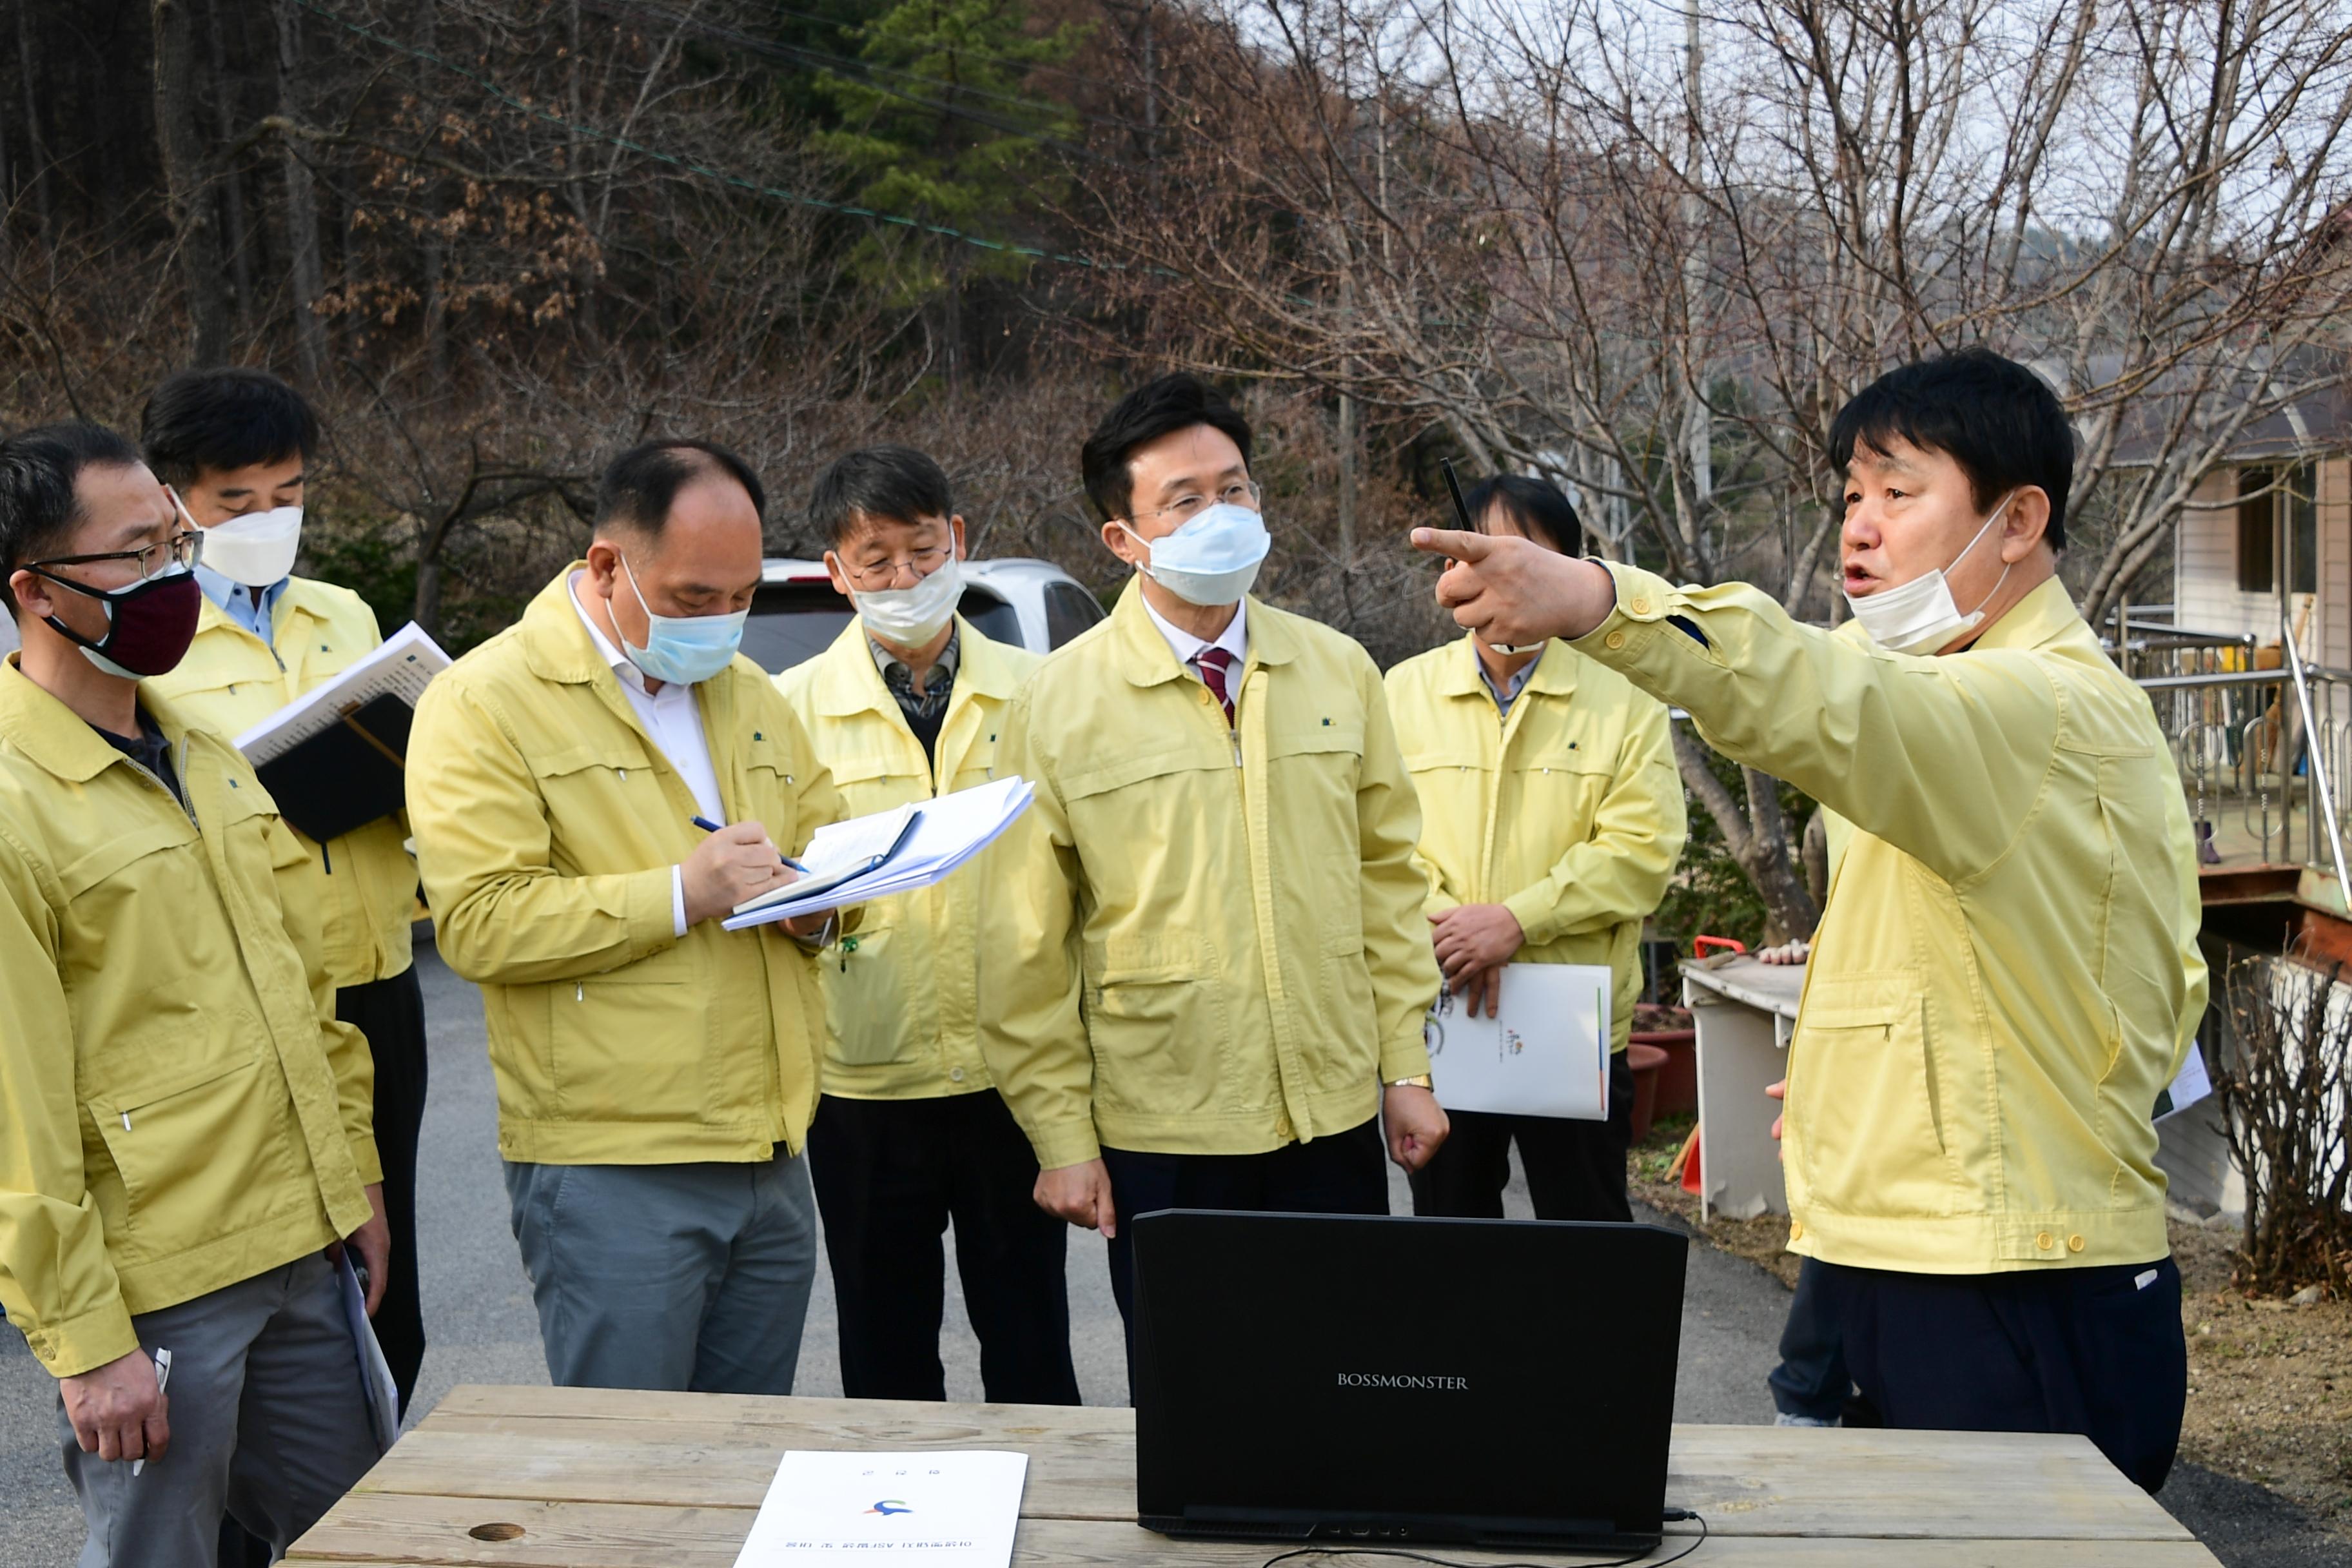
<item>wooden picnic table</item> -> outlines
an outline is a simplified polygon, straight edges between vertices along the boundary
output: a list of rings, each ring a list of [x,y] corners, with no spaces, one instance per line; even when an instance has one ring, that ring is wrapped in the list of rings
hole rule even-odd
[[[516,1568],[730,1568],[785,1449],[1013,1448],[1031,1455],[1015,1563],[1159,1567],[1262,1564],[1278,1547],[1171,1541],[1134,1524],[1134,1417],[1128,1408],[932,1404],[530,1387],[457,1387],[291,1551],[289,1564],[501,1565]],[[2218,1568],[2216,1558],[2081,1437],[1685,1425],[1675,1427],[1667,1504],[1703,1512],[1712,1531],[1687,1568],[1913,1565],[1937,1568]],[[1568,1566],[1591,1558],[1518,1552]],[[1687,1534],[1670,1533],[1661,1556],[1688,1545]]]

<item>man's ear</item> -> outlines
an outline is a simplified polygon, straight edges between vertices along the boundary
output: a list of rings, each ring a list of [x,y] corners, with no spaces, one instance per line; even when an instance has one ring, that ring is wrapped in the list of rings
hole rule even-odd
[[[8,585],[16,602],[14,616],[20,626],[26,620],[42,621],[56,611],[55,600],[51,597],[49,584],[35,574],[20,568],[9,574]]]
[[[954,555],[960,561],[967,559],[967,543],[965,521],[960,513],[950,517],[950,526],[952,538]]]
[[[1106,521],[1101,526],[1101,536],[1106,547],[1123,562],[1132,566],[1139,563],[1139,548],[1133,538],[1121,525],[1116,522]]]
[[[822,555],[822,562],[835,591],[845,598],[850,596],[852,590],[836,552],[828,548]]]
[[[2039,486],[2025,486],[2015,492],[2001,520],[2000,559],[2006,563],[2013,563],[2028,557],[2045,540],[2051,517],[2049,494]]]
[[[614,592],[616,580],[620,568],[620,554],[617,547],[605,539],[600,538],[592,542],[585,554],[588,574],[593,591],[609,600]]]

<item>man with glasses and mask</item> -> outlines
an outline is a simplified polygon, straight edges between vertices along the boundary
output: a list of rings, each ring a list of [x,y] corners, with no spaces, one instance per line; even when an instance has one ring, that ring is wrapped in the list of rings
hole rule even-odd
[[[216,368],[181,372],[154,389],[143,412],[140,444],[149,467],[180,496],[205,540],[194,574],[205,596],[189,655],[149,687],[198,723],[231,737],[243,732],[372,652],[382,641],[374,612],[352,591],[291,573],[301,539],[307,480],[320,439],[318,419],[299,392],[265,370]],[[375,1071],[374,1121],[393,1244],[393,1273],[373,1323],[404,1410],[425,1348],[415,1247],[416,1146],[425,1101],[426,1058],[423,997],[411,956],[417,877],[402,816],[383,816],[321,845],[296,832],[321,870],[326,963],[337,990],[337,1013],[366,1037]]]
[[[1797,624],[1769,597],[1744,585],[1678,588],[1631,565],[1573,560],[1507,537],[1416,530],[1415,544],[1453,557],[1437,594],[1481,638],[1516,646],[1555,637],[1691,715],[1719,751],[1801,787],[1853,825],[1813,944],[1789,1063],[1784,1142],[1793,1249],[1809,1258],[1854,1384],[1890,1426],[2083,1433],[2147,1490],[2161,1487],[2176,1450],[2187,1386],[2178,1272],[2169,1256],[2153,1107],[2191,1048],[2208,994],[2193,842],[2179,780],[2146,696],[2108,662],[2056,574],[2075,447],[2058,398],[2025,366],[1977,349],[1895,369],[1855,396],[1832,423],[1829,457],[1844,476],[1843,587],[1869,643]]]
[[[317,869],[241,755],[147,685],[179,663],[198,624],[197,530],[126,440],[97,426],[66,424],[0,440],[0,593],[22,626],[24,647],[0,665],[0,1305],[59,1386],[61,1450],[90,1529],[84,1566],[212,1563],[225,1514],[280,1553],[379,1458],[331,1252],[354,1246],[380,1294],[387,1271],[366,1042],[338,1017],[320,944]]]
[[[1033,782],[1036,802],[1012,831],[1025,852],[1016,904],[983,932],[982,968],[997,984],[981,1024],[991,1070],[1039,1158],[1039,1205],[1109,1237],[1113,1289],[1123,1314],[1130,1310],[1130,1217],[1169,1207],[1385,1214],[1381,1117],[1389,1158],[1411,1172],[1444,1139],[1447,1121],[1430,1092],[1423,1026],[1440,983],[1423,912],[1427,886],[1413,859],[1420,818],[1373,660],[1348,637],[1249,595],[1270,543],[1249,461],[1250,426],[1226,400],[1192,376],[1176,374],[1138,388],[1107,415],[1082,450],[1083,477],[1108,548],[1138,573],[1108,618],[1045,658],[1007,711],[995,765]]]
[[[529,605],[520,622],[467,655],[429,687],[416,714],[408,756],[408,802],[442,958],[483,990],[512,1225],[534,1292],[550,1376],[558,1385],[790,1394],[814,1265],[816,1218],[801,1150],[817,1098],[823,1014],[814,951],[834,928],[826,915],[730,932],[720,923],[736,906],[794,879],[781,854],[842,814],[840,797],[792,709],[737,645],[761,573],[762,487],[740,457],[706,442],[664,439],[622,453],[602,476],[592,544]]]
[[[861,928],[820,971],[828,1013],[823,1097],[808,1141],[837,1300],[843,1393],[849,1397],[943,1400],[947,1395],[938,1346],[943,1310],[943,1234],[951,1220],[967,1312],[980,1343],[982,1388],[992,1403],[1077,1404],[1064,1271],[1066,1227],[1031,1201],[1039,1167],[993,1084],[978,1046],[979,1014],[999,980],[980,968],[979,931],[1001,916],[1003,851],[992,847],[980,865],[935,886],[865,906]],[[826,570],[858,614],[827,651],[777,678],[856,816],[882,812],[989,781],[1007,703],[1037,658],[989,638],[958,614],[965,533],[944,472],[920,451],[880,446],[846,454],[819,476],[809,506],[809,524],[826,543]]]

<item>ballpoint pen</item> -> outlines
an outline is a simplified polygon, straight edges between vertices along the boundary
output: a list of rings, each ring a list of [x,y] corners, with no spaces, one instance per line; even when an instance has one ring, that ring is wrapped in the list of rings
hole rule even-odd
[[[690,818],[691,824],[705,832],[716,832],[721,829],[722,825],[698,815]],[[810,875],[808,868],[804,865],[780,852],[780,858],[786,867],[803,876]]]

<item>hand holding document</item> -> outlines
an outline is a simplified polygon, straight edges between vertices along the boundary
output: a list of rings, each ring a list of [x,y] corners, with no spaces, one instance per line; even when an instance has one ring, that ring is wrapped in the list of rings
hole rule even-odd
[[[1027,1462],[1025,1454],[998,1451],[882,1453],[794,1450],[784,1455],[736,1563],[736,1568],[803,1568],[806,1565],[878,1561],[934,1568],[1006,1568],[1012,1556]]]
[[[1034,796],[1034,787],[1016,777],[820,828],[798,858],[809,872],[805,878],[741,904],[723,925],[732,931],[860,903],[936,883],[966,863],[996,838],[1026,809]]]
[[[1423,1026],[1435,1095],[1446,1110],[1604,1121],[1608,1114],[1612,974],[1607,966],[1511,963],[1504,967],[1498,1016],[1470,1012],[1452,992],[1442,992]]]
[[[323,842],[404,808],[404,753],[415,704],[428,681],[450,666],[449,657],[413,622],[340,674],[236,738],[235,742],[275,798],[283,817],[315,841]]]

